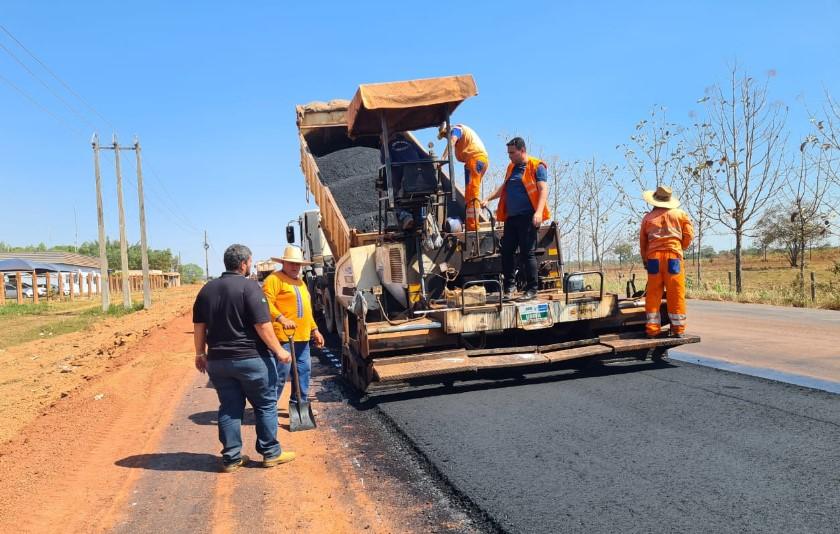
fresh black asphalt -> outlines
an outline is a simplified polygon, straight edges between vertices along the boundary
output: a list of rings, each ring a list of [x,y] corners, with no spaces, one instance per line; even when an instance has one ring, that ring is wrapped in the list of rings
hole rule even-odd
[[[669,364],[642,363],[531,376],[510,380],[473,382],[452,387],[380,395],[370,398],[453,488],[487,515],[502,530],[512,532],[837,532],[840,524],[840,396],[832,394],[674,361]]]

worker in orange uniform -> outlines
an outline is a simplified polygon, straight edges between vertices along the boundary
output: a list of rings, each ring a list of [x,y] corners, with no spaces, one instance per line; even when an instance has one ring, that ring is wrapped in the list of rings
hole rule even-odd
[[[656,190],[644,192],[643,199],[654,208],[642,219],[640,234],[640,244],[641,256],[648,274],[645,305],[646,315],[646,332],[648,337],[655,337],[661,334],[661,322],[660,309],[663,289],[665,290],[670,326],[670,336],[675,337],[683,337],[686,327],[685,274],[683,263],[683,251],[689,247],[694,233],[693,227],[686,213],[678,208],[680,204],[679,200],[673,197],[671,189],[665,186],[658,186]]]
[[[476,230],[478,225],[478,211],[480,207],[481,182],[489,166],[488,154],[483,143],[475,131],[463,124],[456,124],[451,127],[450,141],[453,147],[455,156],[458,161],[464,163],[465,175],[466,230]],[[439,128],[438,139],[445,139],[447,134],[446,124]]]
[[[313,315],[311,300],[306,284],[301,275],[303,265],[312,263],[304,260],[301,248],[289,244],[285,249],[283,257],[270,259],[281,264],[282,270],[274,272],[264,280],[263,290],[273,322],[274,331],[284,349],[290,352],[289,336],[294,328],[294,352],[298,369],[302,402],[308,401],[309,381],[311,372],[310,341],[318,348],[324,346],[324,339],[318,328]],[[291,368],[289,363],[278,363],[277,398],[279,399]],[[291,402],[296,403],[295,383],[292,383]]]

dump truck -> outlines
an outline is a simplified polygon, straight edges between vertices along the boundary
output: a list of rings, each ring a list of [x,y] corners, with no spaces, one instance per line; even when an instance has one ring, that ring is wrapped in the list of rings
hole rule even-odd
[[[457,183],[451,141],[437,157],[431,143],[425,148],[414,133],[427,128],[451,128],[451,115],[463,101],[478,94],[471,74],[418,80],[360,85],[352,99],[315,102],[295,107],[306,193],[318,205],[319,225],[334,258],[323,284],[333,306],[333,325],[340,338],[342,375],[360,391],[430,380],[447,382],[491,370],[510,368],[517,372],[547,368],[571,361],[662,358],[670,347],[700,341],[697,336],[645,338],[644,292],[628,285],[625,295],[605,291],[603,271],[566,272],[557,223],[548,221],[539,228],[536,253],[540,271],[538,297],[523,301],[504,297],[500,246],[503,230],[489,210],[483,208],[477,230],[464,230],[465,199]]]

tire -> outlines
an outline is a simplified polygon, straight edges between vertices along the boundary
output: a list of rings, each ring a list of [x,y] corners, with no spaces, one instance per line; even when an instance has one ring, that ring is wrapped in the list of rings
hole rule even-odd
[[[334,300],[332,296],[332,291],[327,288],[320,291],[321,299],[322,311],[324,318],[324,325],[327,332],[331,334],[335,333],[336,329],[336,310]]]

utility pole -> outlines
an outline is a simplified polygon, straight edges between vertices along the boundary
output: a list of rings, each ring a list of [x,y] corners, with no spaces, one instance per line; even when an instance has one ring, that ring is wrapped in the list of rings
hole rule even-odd
[[[139,202],[140,233],[141,237],[141,257],[143,276],[144,310],[151,307],[151,290],[149,276],[149,265],[147,248],[146,225],[144,205],[144,197],[141,158],[141,149],[139,139],[135,137],[134,146],[136,157],[136,162],[137,182]]]
[[[120,247],[122,278],[123,300],[123,305],[125,309],[130,309],[132,305],[131,301],[129,271],[127,245],[125,229],[125,220],[120,163],[120,148],[118,142],[116,132],[113,135],[113,148],[115,156],[115,160],[119,217]]]
[[[100,291],[102,307],[103,312],[108,312],[110,303],[109,300],[109,287],[108,264],[106,246],[106,238],[104,222],[104,216],[102,196],[99,157],[99,141],[98,134],[93,134],[92,143],[94,155],[94,163],[97,201],[98,231],[99,248],[101,277],[100,280]]]
[[[209,266],[208,253],[209,245],[207,239],[207,232],[205,229],[204,234],[204,245],[205,255],[205,280],[209,282]]]

